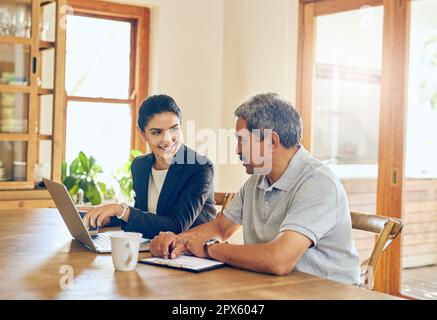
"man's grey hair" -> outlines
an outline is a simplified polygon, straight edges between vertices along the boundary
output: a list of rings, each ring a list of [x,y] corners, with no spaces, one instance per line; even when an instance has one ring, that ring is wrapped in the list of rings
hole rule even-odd
[[[242,104],[234,111],[234,116],[247,120],[247,125],[249,132],[257,128],[260,133],[260,139],[264,140],[263,130],[270,129],[279,135],[281,144],[286,148],[290,148],[300,144],[302,136],[302,129],[303,127],[301,118],[298,112],[291,103],[283,99],[277,93],[265,93],[256,95],[251,97]]]

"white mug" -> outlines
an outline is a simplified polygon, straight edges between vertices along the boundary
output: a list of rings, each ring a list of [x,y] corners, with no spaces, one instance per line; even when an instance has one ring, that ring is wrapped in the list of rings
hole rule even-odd
[[[117,232],[110,235],[111,240],[112,252],[112,258],[115,269],[119,271],[130,271],[134,269],[137,263],[139,251],[139,246],[142,235],[141,233],[127,232]]]

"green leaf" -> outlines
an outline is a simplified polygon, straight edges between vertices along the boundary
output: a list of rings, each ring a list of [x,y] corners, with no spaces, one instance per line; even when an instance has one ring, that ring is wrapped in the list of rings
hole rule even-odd
[[[63,159],[61,166],[61,180],[64,181],[67,175],[67,162],[64,160]]]
[[[106,194],[107,190],[106,184],[102,182],[99,182],[97,183],[101,192],[101,193]]]
[[[111,187],[106,191],[105,196],[105,198],[108,199],[113,199],[115,196],[115,190]]]
[[[67,189],[67,190],[71,190],[76,184],[76,179],[74,177],[70,176],[66,177],[63,181],[63,183]]]
[[[83,178],[79,180],[78,184],[79,188],[83,190],[85,193],[86,191],[87,190],[89,186],[88,187],[88,182],[86,178]]]
[[[79,154],[79,159],[83,169],[86,174],[88,175],[90,171],[90,162],[89,160],[83,152],[81,151]]]
[[[90,156],[89,161],[89,165],[91,171],[93,167],[96,162],[96,159],[92,156]]]
[[[437,90],[432,97],[431,100],[431,105],[434,110],[437,110]]]
[[[120,187],[121,192],[130,199],[132,198],[132,190],[133,188],[131,170],[131,166],[134,158],[135,158],[144,154],[139,150],[135,149],[133,149],[132,151],[131,149],[129,160],[124,163],[122,167],[116,170],[116,174],[114,175],[113,176],[119,185]]]
[[[432,44],[437,41],[437,36],[432,36],[430,39],[425,42],[424,47],[426,47]]]
[[[102,203],[102,198],[100,193],[97,187],[94,182],[95,181],[91,181],[88,185],[88,190],[85,192],[90,201],[92,205],[98,205]]]
[[[78,185],[74,185],[69,191],[69,193],[71,196],[75,196],[79,190],[79,189]]]
[[[135,158],[141,155],[143,155],[143,154],[140,150],[134,149],[131,151],[131,154],[132,158]]]
[[[79,161],[76,157],[75,161],[74,159],[70,165],[70,169],[69,167],[70,173],[70,175],[76,174],[80,174],[82,172],[79,172]]]
[[[103,173],[103,170],[101,166],[95,165],[94,167],[94,171],[97,173]]]

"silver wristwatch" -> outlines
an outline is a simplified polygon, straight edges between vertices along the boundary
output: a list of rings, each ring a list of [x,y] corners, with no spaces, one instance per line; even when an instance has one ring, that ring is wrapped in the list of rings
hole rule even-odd
[[[211,258],[208,251],[209,247],[214,244],[219,243],[221,242],[215,239],[211,239],[206,241],[205,240],[203,247],[204,254],[206,258],[211,259]]]
[[[120,205],[122,206],[123,210],[122,214],[119,216],[117,216],[118,219],[122,219],[124,216],[126,212],[129,207],[129,205],[127,203],[123,202],[121,202]]]

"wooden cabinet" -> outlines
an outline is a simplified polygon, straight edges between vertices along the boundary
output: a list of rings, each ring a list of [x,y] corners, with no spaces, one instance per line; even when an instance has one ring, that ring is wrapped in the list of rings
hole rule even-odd
[[[64,106],[65,50],[65,28],[66,0],[2,0],[0,7],[0,209],[54,206],[48,193],[38,182],[44,177],[59,181],[61,177],[62,147],[64,138],[63,119]]]

